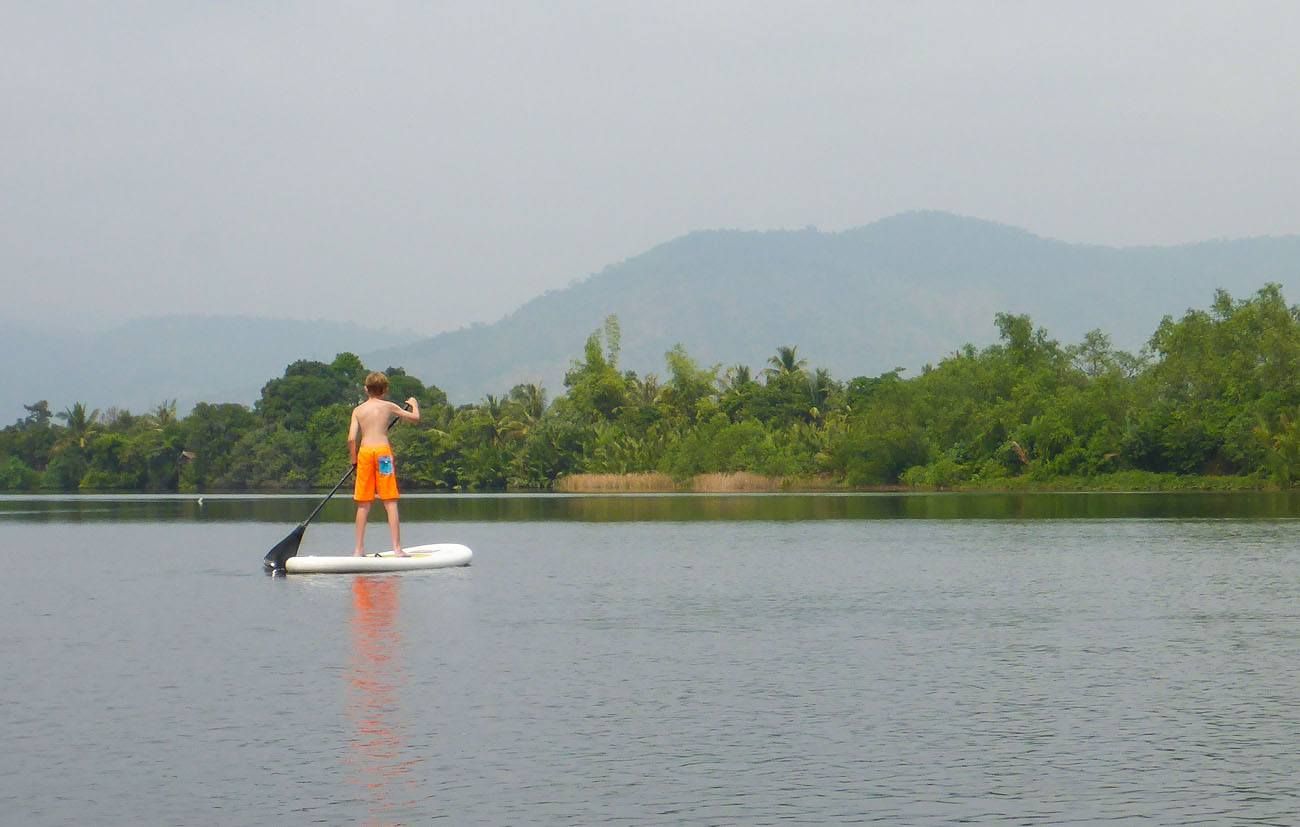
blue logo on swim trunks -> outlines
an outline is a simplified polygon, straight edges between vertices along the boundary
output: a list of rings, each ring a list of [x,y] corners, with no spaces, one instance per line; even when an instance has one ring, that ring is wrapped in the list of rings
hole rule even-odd
[[[390,455],[383,455],[378,458],[378,470],[379,474],[386,476],[393,474],[393,457]]]

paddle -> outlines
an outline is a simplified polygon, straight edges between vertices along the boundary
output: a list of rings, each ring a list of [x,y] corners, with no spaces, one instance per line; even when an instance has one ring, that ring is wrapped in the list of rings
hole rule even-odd
[[[287,560],[297,554],[308,524],[355,471],[355,465],[351,465],[339,481],[315,509],[282,540],[273,547],[264,557],[264,567],[271,571],[283,571]],[[388,427],[389,431],[400,417],[394,417]],[[409,404],[403,404],[403,409],[410,410]]]

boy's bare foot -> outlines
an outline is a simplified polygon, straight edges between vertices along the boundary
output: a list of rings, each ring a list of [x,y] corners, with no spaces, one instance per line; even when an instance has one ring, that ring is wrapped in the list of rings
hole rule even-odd
[[[411,556],[404,551],[404,550],[399,548],[399,549],[394,550],[394,557],[407,557]]]
[[[358,549],[354,551],[352,556],[358,556],[356,557],[364,556],[365,552],[360,549]]]

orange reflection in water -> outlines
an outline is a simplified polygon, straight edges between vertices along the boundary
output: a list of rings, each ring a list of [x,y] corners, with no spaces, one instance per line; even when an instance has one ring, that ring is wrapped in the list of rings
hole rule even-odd
[[[400,714],[401,695],[407,679],[398,620],[400,578],[357,575],[352,582],[353,608],[351,627],[352,646],[346,689],[346,710],[352,729],[349,745],[348,773],[356,783],[361,785],[370,804],[370,816],[366,824],[403,824],[397,810],[413,802],[418,781],[413,771],[421,760],[408,756]]]

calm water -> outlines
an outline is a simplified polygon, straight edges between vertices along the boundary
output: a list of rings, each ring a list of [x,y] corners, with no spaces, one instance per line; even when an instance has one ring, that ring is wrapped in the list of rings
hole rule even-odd
[[[528,824],[1007,823],[1300,824],[1300,503],[1294,497],[1244,495],[983,497],[443,497],[403,501],[407,542],[465,542],[477,552],[473,567],[402,575],[265,577],[259,558],[314,506],[313,498],[0,499],[0,542],[6,565],[0,610],[1,822],[8,824]],[[347,502],[331,505],[308,530],[303,553],[344,553],[351,545]],[[376,518],[369,537],[377,545],[386,533]]]

